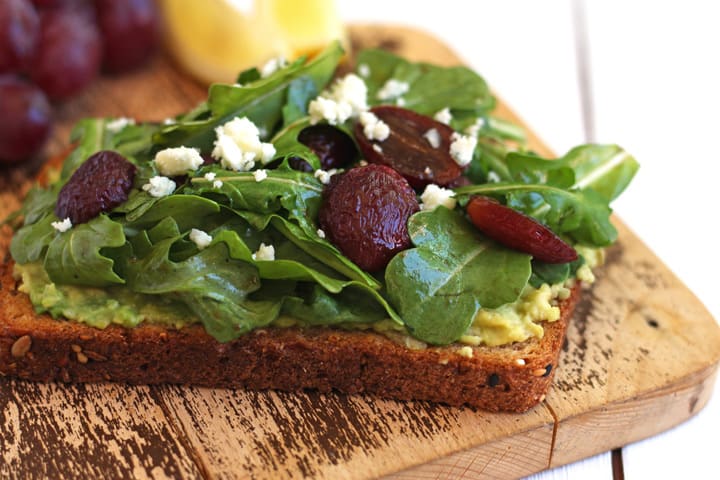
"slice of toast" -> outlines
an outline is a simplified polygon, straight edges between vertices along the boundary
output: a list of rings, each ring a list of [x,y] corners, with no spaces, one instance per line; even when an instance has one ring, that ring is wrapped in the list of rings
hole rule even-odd
[[[557,322],[544,322],[545,337],[499,347],[466,347],[456,344],[443,347],[409,348],[400,342],[371,331],[356,331],[327,328],[261,328],[228,343],[219,343],[198,325],[177,330],[149,324],[130,329],[114,326],[100,329],[35,313],[28,296],[18,291],[12,272],[13,263],[7,255],[0,269],[0,375],[39,381],[88,382],[114,381],[135,384],[173,383],[214,387],[233,387],[294,391],[302,389],[335,390],[346,393],[365,393],[401,400],[426,400],[453,405],[468,405],[490,411],[522,412],[542,401],[554,375],[569,319],[579,295],[579,286],[574,288],[570,297],[560,303],[561,317]]]

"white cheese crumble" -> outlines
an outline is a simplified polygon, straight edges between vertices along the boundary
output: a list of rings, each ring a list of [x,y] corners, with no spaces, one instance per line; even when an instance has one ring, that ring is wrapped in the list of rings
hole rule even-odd
[[[215,180],[213,183],[213,188],[218,189],[222,187],[223,185],[223,181],[221,180]]]
[[[269,163],[273,159],[276,152],[275,147],[270,143],[263,143],[260,139],[260,132],[256,125],[246,117],[236,118],[215,129],[217,138],[211,155],[219,161],[224,168],[237,171],[250,171],[258,160],[263,164]]]
[[[56,230],[61,233],[63,233],[71,229],[73,225],[69,217],[61,221],[56,221],[51,223],[51,226]]]
[[[324,230],[323,230],[319,228],[316,233],[322,239],[326,238],[326,234],[325,234]]]
[[[456,132],[451,137],[452,141],[450,148],[450,154],[457,164],[461,166],[466,166],[471,162],[477,143],[477,138],[470,136],[460,134]]]
[[[170,117],[163,119],[163,124],[166,125],[172,125],[176,123],[176,121],[174,118]]]
[[[261,182],[267,178],[268,177],[267,172],[267,171],[263,169],[259,169],[253,172],[253,176],[256,182]]]
[[[448,107],[446,107],[441,110],[435,113],[434,118],[437,121],[444,124],[449,125],[452,119],[452,115]]]
[[[155,176],[151,178],[147,184],[143,185],[142,189],[152,196],[158,198],[164,197],[172,194],[176,187],[175,182],[169,178],[164,176]]]
[[[370,76],[371,72],[371,71],[368,65],[363,63],[363,64],[358,65],[358,66],[357,70],[359,75],[364,78],[368,78]]]
[[[439,132],[436,128],[431,128],[422,135],[428,142],[432,147],[437,149],[441,143],[441,138]]]
[[[387,139],[390,134],[390,129],[388,125],[377,117],[374,113],[367,111],[360,114],[359,119],[360,124],[363,126],[363,132],[367,139],[371,141],[374,140],[383,141]]]
[[[209,172],[204,175],[204,178],[209,181],[214,181],[216,178],[216,173],[212,172]]]
[[[205,232],[205,231],[193,228],[189,235],[189,239],[196,245],[199,250],[202,250],[206,248],[211,244],[212,240],[212,236]]]
[[[406,100],[403,98],[405,97],[398,97],[395,102],[397,106],[402,107],[404,107],[406,104]]]
[[[372,146],[373,150],[377,152],[378,153],[383,153],[383,150],[381,146],[377,144],[373,144]]]
[[[277,71],[287,65],[287,60],[283,57],[276,57],[278,58],[273,58],[266,62],[261,68],[260,72],[261,78],[265,78],[270,76]]]
[[[331,176],[337,173],[337,169],[331,169],[327,171],[319,169],[314,172],[314,177],[322,183],[326,185],[329,184]]]
[[[258,261],[271,261],[275,260],[275,250],[273,245],[266,245],[263,243],[261,243],[257,251],[252,254],[252,259]]]
[[[329,90],[325,90],[315,99],[309,103],[308,109],[312,125],[324,120],[333,125],[340,124],[368,109],[367,100],[367,87],[364,81],[357,75],[351,73],[337,80]]]
[[[161,175],[168,176],[175,176],[187,174],[190,171],[195,171],[202,165],[204,161],[197,149],[182,146],[175,148],[167,148],[158,152],[155,156],[154,163]]]
[[[424,170],[424,173],[427,175],[431,175],[432,173],[432,171],[429,166],[426,166]]]
[[[409,83],[393,79],[392,78],[386,81],[386,82],[377,93],[377,98],[382,101],[393,99],[400,97],[409,91]]]
[[[135,120],[131,118],[121,117],[111,121],[106,124],[106,128],[109,132],[114,133],[118,133],[130,125],[135,125]]]
[[[434,210],[436,207],[441,205],[451,210],[455,208],[457,202],[455,198],[453,198],[455,194],[452,190],[443,188],[435,184],[428,184],[423,192],[421,196],[421,210]]]
[[[487,176],[487,181],[490,183],[498,183],[502,180],[498,173],[492,170],[489,170]]]
[[[480,131],[486,124],[486,122],[484,118],[481,117],[476,119],[474,123],[465,129],[465,133],[473,137],[477,137]]]
[[[369,163],[365,160],[360,160],[357,164],[361,167],[367,166],[368,164]],[[373,149],[379,153],[383,152],[382,151],[382,148],[378,145],[374,144],[373,147]]]

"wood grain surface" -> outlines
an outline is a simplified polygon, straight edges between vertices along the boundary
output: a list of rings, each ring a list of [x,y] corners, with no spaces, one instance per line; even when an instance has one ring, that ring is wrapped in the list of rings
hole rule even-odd
[[[609,250],[608,262],[577,308],[553,386],[542,404],[523,415],[493,414],[420,402],[398,402],[337,394],[254,392],[169,386],[137,387],[110,384],[88,385],[37,384],[0,378],[0,478],[363,478],[424,479],[513,478],[563,464],[652,435],[686,419],[703,407],[709,398],[720,357],[720,330],[703,306],[621,221],[615,219],[620,232],[620,242]],[[74,120],[86,116],[127,116],[145,120],[159,120],[186,110],[204,97],[206,89],[176,71],[168,60],[159,57],[149,69],[120,78],[99,80],[85,95],[64,106],[48,154],[57,153],[67,146],[67,136]],[[420,32],[400,27],[357,25],[350,30],[355,46],[381,46],[411,58],[450,65],[461,62],[446,45]],[[19,170],[0,170],[0,219],[13,210],[28,187],[27,179],[38,164]],[[4,257],[10,232],[5,226],[0,233],[0,258]],[[531,143],[539,152],[551,153],[532,135]],[[506,118],[517,118],[501,104],[498,111]]]

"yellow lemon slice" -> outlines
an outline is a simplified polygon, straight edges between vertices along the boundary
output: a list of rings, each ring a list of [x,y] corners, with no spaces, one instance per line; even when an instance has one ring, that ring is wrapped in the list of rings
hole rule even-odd
[[[232,83],[240,71],[253,66],[261,66],[270,59],[280,57],[291,60],[301,55],[316,52],[334,39],[344,39],[345,34],[333,0],[312,0],[306,1],[286,0],[161,0],[166,28],[167,42],[178,63],[194,76],[207,83],[216,82]]]

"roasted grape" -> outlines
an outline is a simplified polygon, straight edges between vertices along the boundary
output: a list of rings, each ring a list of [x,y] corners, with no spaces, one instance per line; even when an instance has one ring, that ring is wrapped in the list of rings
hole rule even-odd
[[[577,259],[577,252],[570,246],[549,229],[532,218],[501,204],[493,199],[487,197],[475,196],[468,202],[467,209],[468,216],[474,225],[487,236],[508,247],[532,255],[535,259],[548,263],[567,263]]]
[[[357,148],[351,137],[341,130],[333,126],[326,124],[317,124],[303,129],[298,136],[298,141],[312,150],[320,159],[321,168],[325,170],[344,167],[349,164],[357,158],[358,152]]]
[[[149,59],[156,49],[158,43],[159,17],[158,10],[153,0],[96,0],[98,22],[103,38],[103,68],[109,72],[123,72],[139,67]]]
[[[18,72],[25,69],[37,46],[40,29],[40,23],[39,18],[32,4],[25,0],[1,0],[0,5],[0,73],[7,72]]]
[[[41,90],[24,80],[14,75],[0,75],[0,163],[15,163],[35,154],[41,149],[51,130],[51,120],[52,112],[48,100]]]
[[[324,193],[319,215],[320,226],[330,241],[339,248],[341,252],[366,271],[373,272],[382,270],[395,254],[410,247],[411,243],[407,228],[408,217],[419,210],[416,194],[405,179],[391,168],[381,165],[370,165],[352,169],[345,173],[331,177],[331,181]]]
[[[109,211],[127,200],[136,172],[136,167],[121,155],[113,151],[100,151],[89,157],[73,174],[60,191],[55,209],[56,216],[61,219],[69,218],[73,224],[85,223],[101,213]]]
[[[30,68],[30,77],[53,100],[65,99],[78,93],[90,84],[98,75],[101,59],[101,38],[92,16],[87,10],[76,8],[60,8],[43,12],[41,19],[41,31],[40,40]]]
[[[364,157],[370,162],[389,166],[402,175],[415,189],[421,189],[431,183],[447,187],[464,172],[450,154],[451,137],[454,132],[450,127],[431,118],[403,108],[385,105],[372,108],[371,112],[388,125],[391,133],[384,141],[371,141],[365,134],[363,126],[359,122],[355,128],[355,134]]]

